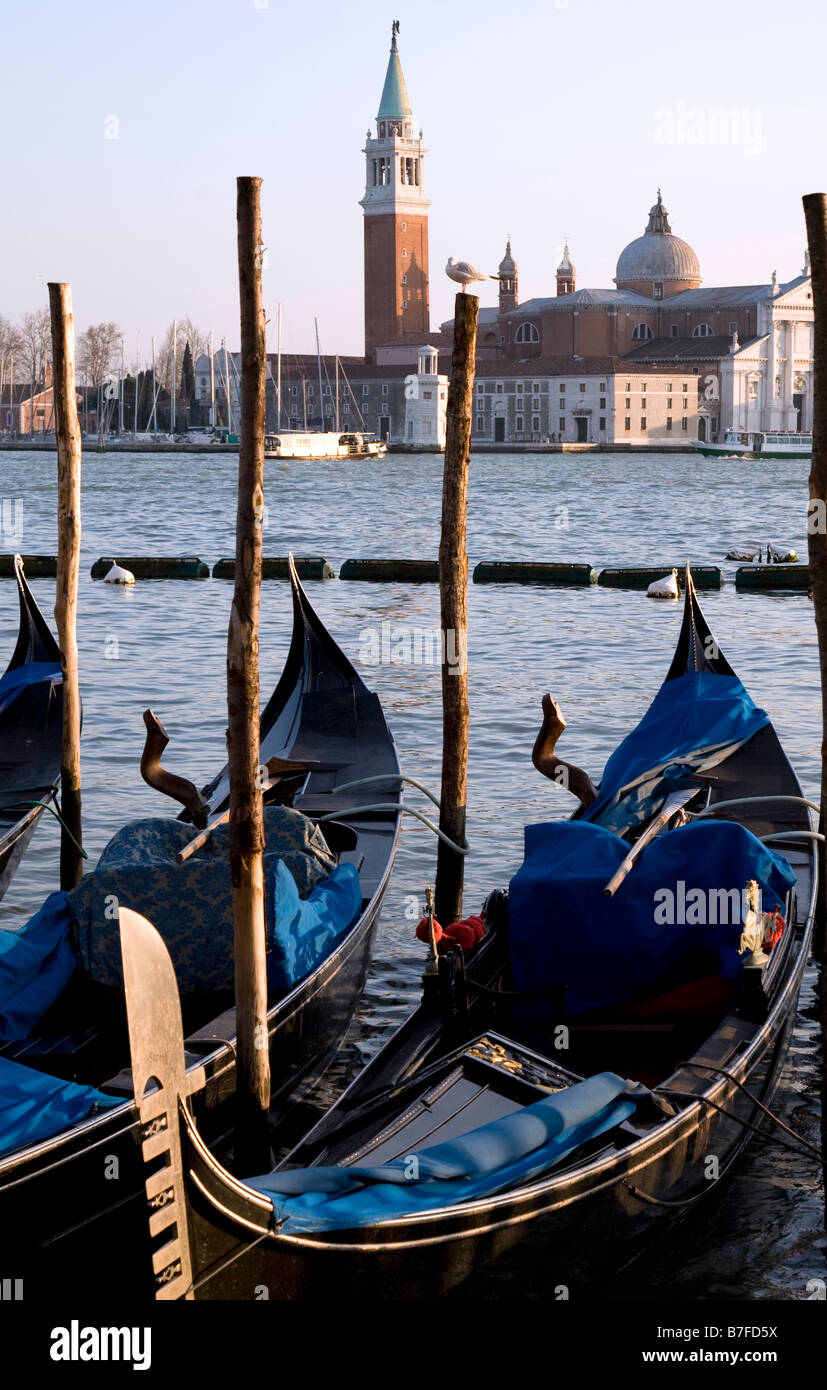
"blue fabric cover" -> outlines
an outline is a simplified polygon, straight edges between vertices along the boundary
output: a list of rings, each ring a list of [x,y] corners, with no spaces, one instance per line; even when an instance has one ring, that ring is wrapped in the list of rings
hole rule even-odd
[[[604,897],[602,890],[627,855],[629,845],[604,827],[577,820],[526,826],[524,863],[511,881],[509,897],[509,930],[514,989],[522,992],[568,986],[563,1002],[564,1015],[574,1017],[625,999],[651,985],[694,946],[712,951],[710,969],[735,979],[743,965],[737,953],[742,928],[730,906],[710,896],[710,891],[735,889],[740,897],[750,878],[759,882],[764,910],[773,911],[796,881],[788,862],[737,823],[700,821],[662,834],[646,847],[612,900]],[[549,1000],[521,1001],[524,1016],[547,1014]],[[666,917],[664,889],[673,893],[673,922]],[[686,900],[694,889],[702,890],[702,911]],[[704,921],[714,916],[727,921]]]
[[[490,1195],[541,1175],[586,1140],[615,1127],[634,1112],[637,1100],[648,1092],[640,1085],[604,1072],[456,1138],[406,1155],[381,1165],[336,1166],[276,1171],[247,1181],[254,1189],[272,1196],[275,1216],[282,1234],[293,1234],[368,1226],[382,1220],[401,1218]]]
[[[770,721],[766,712],[756,707],[738,677],[701,672],[687,674],[664,682],[640,723],[623,741],[609,759],[605,767],[598,796],[585,813],[584,819],[606,823],[606,812],[622,791],[643,779],[648,780],[674,764],[687,771],[704,767],[714,760],[714,752],[742,744]],[[624,826],[642,818],[634,813],[623,822]]]
[[[287,866],[280,860],[267,879],[266,896],[268,931],[268,980],[272,989],[288,989],[307,975],[333,951],[360,913],[362,900],[358,871],[351,863],[335,867],[327,878],[317,884],[306,899],[300,899],[296,882]]]
[[[146,917],[158,930],[170,952],[180,990],[185,994],[233,989],[234,977],[234,939],[229,851],[229,824],[217,827],[204,846],[180,865],[175,856],[194,836],[193,826],[181,822],[155,818],[127,824],[108,843],[93,873],[85,876],[69,896],[76,921],[82,965],[95,980],[112,988],[121,986],[122,970],[117,905],[126,906]],[[288,866],[300,894],[306,895],[335,865],[335,859],[316,824],[293,808],[274,806],[264,808],[264,873],[267,877],[280,859]]]
[[[10,706],[23,690],[31,685],[46,680],[59,682],[62,678],[60,663],[44,662],[28,662],[5,673],[0,680],[0,713]]]
[[[20,1040],[27,1037],[41,1016],[63,990],[77,965],[77,956],[72,935],[73,918],[66,892],[56,892],[51,895],[36,914],[19,931],[6,927],[0,929],[0,1041]]]
[[[124,1103],[121,1098],[107,1096],[93,1088],[58,1079],[0,1056],[0,1157],[61,1132],[98,1110],[108,1109]]]

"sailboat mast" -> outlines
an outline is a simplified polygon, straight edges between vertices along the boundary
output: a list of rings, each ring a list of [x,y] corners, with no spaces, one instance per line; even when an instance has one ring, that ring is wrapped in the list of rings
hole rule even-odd
[[[339,433],[340,428],[339,405],[339,358],[336,354],[335,363],[335,424],[336,432]]]
[[[216,422],[215,401],[215,369],[214,336],[210,332],[209,345],[210,375],[211,405],[210,406],[210,425],[214,430]]]
[[[124,404],[125,382],[125,339],[123,335],[121,337],[121,365],[119,401],[119,435],[122,436],[124,432]]]
[[[177,346],[177,321],[173,321],[172,352],[172,367],[171,400],[170,433],[174,434],[176,422],[176,400]]]
[[[280,300],[277,309],[277,430],[280,431],[281,427],[281,365],[282,343],[282,304]]]
[[[153,392],[152,415],[152,430],[153,434],[157,434],[157,391],[156,376],[155,353],[155,339],[153,335],[151,342],[152,346],[152,388]]]
[[[303,408],[303,427],[306,433],[307,429],[307,405],[306,386],[307,384],[306,379],[303,375],[302,380]]]
[[[318,325],[318,319],[314,318],[317,352],[318,381],[319,385],[320,408],[321,422],[321,429],[325,430],[325,416],[323,400],[322,375],[322,369]]]

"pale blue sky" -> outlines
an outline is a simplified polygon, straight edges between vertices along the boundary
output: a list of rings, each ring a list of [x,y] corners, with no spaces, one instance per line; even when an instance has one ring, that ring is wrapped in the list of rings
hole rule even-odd
[[[451,253],[495,271],[509,230],[520,272],[520,298],[554,293],[554,269],[567,233],[579,286],[611,286],[617,254],[643,227],[659,184],[675,231],[696,249],[706,285],[790,279],[801,269],[805,237],[800,195],[826,186],[827,86],[818,74],[827,32],[821,0],[692,0],[692,4],[610,0],[389,0],[389,5],[271,0],[82,0],[41,0],[36,7],[10,0],[1,21],[4,219],[0,311],[11,318],[46,303],[46,280],[71,280],[78,326],[112,318],[127,332],[127,359],[178,315],[238,341],[234,203],[237,174],[262,175],[268,309],[283,300],[285,350],[312,350],[315,313],[325,350],[362,352],[362,212],[364,134],[379,105],[393,18],[401,19],[400,53],[414,112],[429,147],[432,324],[450,315],[454,292],[441,269]]]

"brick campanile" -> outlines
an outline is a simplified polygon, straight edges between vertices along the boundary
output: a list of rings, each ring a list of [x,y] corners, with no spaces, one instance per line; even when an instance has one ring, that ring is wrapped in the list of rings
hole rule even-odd
[[[430,335],[429,308],[428,222],[429,199],[425,195],[425,150],[421,130],[415,139],[413,114],[398,54],[398,20],[393,24],[391,52],[376,123],[376,137],[368,131],[366,145],[366,189],[360,204],[364,210],[365,330],[365,356],[374,361],[377,345],[406,344],[417,349]]]

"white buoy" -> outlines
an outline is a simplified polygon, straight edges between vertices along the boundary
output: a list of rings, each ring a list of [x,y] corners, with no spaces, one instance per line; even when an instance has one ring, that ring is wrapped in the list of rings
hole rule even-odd
[[[647,595],[653,597],[662,599],[679,598],[679,591],[677,577],[677,570],[673,569],[671,573],[663,578],[652,582],[647,589]]]
[[[133,573],[117,564],[114,560],[112,566],[104,578],[104,583],[128,585],[135,584],[135,577]]]

